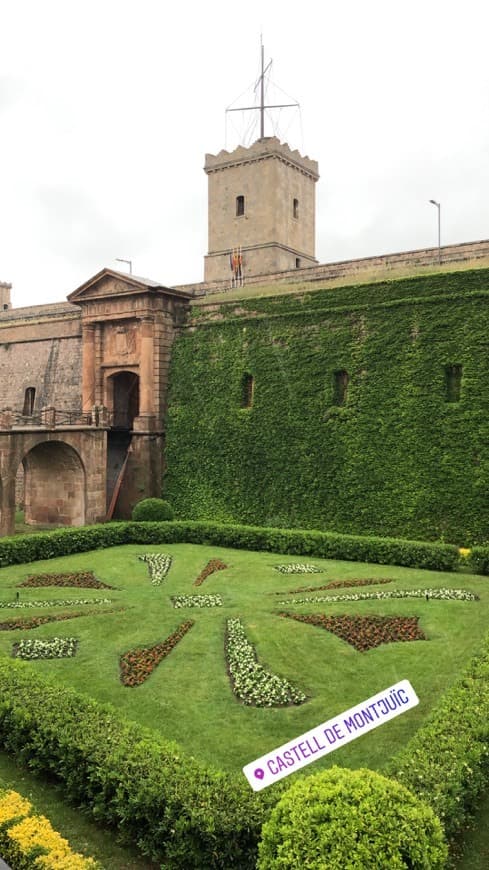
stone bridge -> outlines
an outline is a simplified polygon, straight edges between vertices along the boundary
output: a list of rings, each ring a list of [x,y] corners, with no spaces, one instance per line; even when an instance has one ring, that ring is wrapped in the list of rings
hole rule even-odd
[[[14,531],[16,500],[16,484],[23,475],[25,522],[34,525],[44,524],[76,526],[104,521],[106,513],[106,464],[108,419],[104,408],[95,409],[93,414],[59,411],[53,408],[44,408],[39,416],[25,418],[8,410],[0,411],[0,535],[11,535]]]

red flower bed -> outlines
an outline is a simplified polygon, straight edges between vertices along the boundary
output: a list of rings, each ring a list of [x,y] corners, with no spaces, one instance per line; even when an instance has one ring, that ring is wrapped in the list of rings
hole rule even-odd
[[[134,687],[143,683],[157,667],[163,658],[168,655],[194,624],[194,620],[188,620],[183,623],[164,641],[148,648],[136,648],[127,652],[121,656],[119,661],[121,682],[126,686]]]
[[[226,569],[228,566],[219,559],[211,559],[207,564],[192,585],[196,586],[200,586],[208,576],[216,571]]]
[[[71,572],[67,573],[48,573],[33,575],[29,575],[22,583],[16,584],[20,587],[45,587],[49,586],[68,587],[97,588],[113,589],[114,587],[110,586],[97,579],[92,572]]]
[[[361,652],[372,649],[384,643],[397,642],[404,642],[427,639],[418,625],[418,617],[349,616],[344,615],[336,616],[327,616],[323,614],[304,615],[281,611],[280,616],[320,627],[336,635]]]
[[[0,622],[0,631],[21,630],[33,629],[47,623],[77,618],[92,615],[98,616],[118,612],[123,612],[126,608],[122,607],[108,610],[89,610],[53,615],[47,615],[28,617],[21,617]]]
[[[374,585],[381,585],[393,582],[393,580],[389,578],[377,579],[363,579],[336,581],[332,581],[325,585],[308,586],[304,586],[291,590],[286,593],[280,592],[274,593],[278,595],[300,593],[303,592],[314,592],[323,590],[352,587],[358,587]]]

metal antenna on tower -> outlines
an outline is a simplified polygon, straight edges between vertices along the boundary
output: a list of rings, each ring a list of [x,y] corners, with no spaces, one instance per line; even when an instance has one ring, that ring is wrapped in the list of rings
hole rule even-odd
[[[260,139],[265,138],[265,109],[275,109],[293,107],[299,107],[300,105],[297,101],[290,103],[273,104],[265,105],[265,76],[272,64],[272,60],[269,61],[266,67],[264,60],[264,47],[262,39],[261,42],[261,73],[255,86],[255,90],[260,85],[260,106],[235,107],[226,109],[226,115],[228,112],[249,111],[260,111]]]

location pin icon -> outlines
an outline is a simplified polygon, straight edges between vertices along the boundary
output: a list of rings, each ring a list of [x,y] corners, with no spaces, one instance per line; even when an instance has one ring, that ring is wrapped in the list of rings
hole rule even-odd
[[[264,777],[264,770],[260,768],[258,768],[254,770],[254,775],[257,779],[262,780]]]

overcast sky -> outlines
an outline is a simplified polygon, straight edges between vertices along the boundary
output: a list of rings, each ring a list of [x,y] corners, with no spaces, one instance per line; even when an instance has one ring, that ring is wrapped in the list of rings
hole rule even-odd
[[[488,7],[484,0],[414,0],[410,2],[346,0],[288,2],[165,2],[161,0],[0,0],[0,280],[11,282],[14,306],[60,301],[104,266],[125,270],[114,258],[133,259],[133,272],[169,285],[201,280],[207,244],[207,180],[203,171],[204,155],[258,137],[249,127],[251,117],[234,113],[225,125],[225,108],[253,98],[252,86],[259,73],[261,32],[267,60],[273,58],[269,99],[292,97],[300,102],[302,110],[284,110],[268,120],[267,134],[278,133],[282,139],[318,161],[316,257],[325,262],[437,245],[436,209],[428,199],[441,201],[442,244],[489,238],[489,65],[487,57]]]

